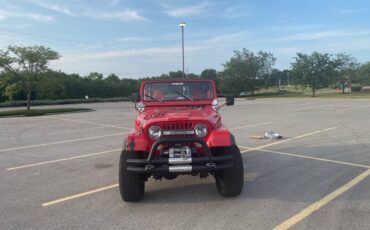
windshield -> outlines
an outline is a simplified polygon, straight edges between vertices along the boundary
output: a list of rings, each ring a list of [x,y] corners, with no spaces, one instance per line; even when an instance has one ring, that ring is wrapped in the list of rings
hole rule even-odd
[[[203,82],[158,82],[146,83],[144,86],[143,97],[144,101],[182,101],[187,100],[191,101],[196,100],[208,100],[214,98],[213,91],[213,87],[211,83],[205,81]]]

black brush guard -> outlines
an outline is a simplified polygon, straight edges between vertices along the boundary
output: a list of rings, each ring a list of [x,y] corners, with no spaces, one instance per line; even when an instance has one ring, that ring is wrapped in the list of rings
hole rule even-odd
[[[221,171],[233,167],[233,156],[229,155],[213,156],[205,141],[199,138],[173,138],[169,139],[162,139],[155,142],[152,146],[148,155],[148,159],[127,159],[127,170],[132,172],[141,173],[146,173],[153,174],[157,173],[164,174],[170,173],[179,174],[198,173],[205,172],[212,172]],[[206,156],[192,157],[189,161],[182,164],[178,162],[174,164],[172,163],[170,158],[154,158],[154,155],[159,145],[167,143],[185,143],[187,142],[197,143],[201,144]]]

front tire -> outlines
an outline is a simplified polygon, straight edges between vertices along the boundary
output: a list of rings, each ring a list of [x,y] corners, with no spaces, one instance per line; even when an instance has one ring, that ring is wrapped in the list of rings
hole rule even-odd
[[[119,167],[119,187],[121,196],[124,201],[133,202],[138,201],[143,199],[145,190],[145,184],[144,175],[127,171],[127,159],[134,159],[139,158],[139,153],[133,151],[129,151],[124,149],[121,153]]]
[[[219,194],[223,196],[228,197],[238,196],[242,191],[244,183],[244,173],[243,162],[241,154],[239,148],[235,145],[224,148],[224,154],[228,154],[233,155],[234,159],[233,161],[234,167],[221,172],[215,175],[216,184]]]

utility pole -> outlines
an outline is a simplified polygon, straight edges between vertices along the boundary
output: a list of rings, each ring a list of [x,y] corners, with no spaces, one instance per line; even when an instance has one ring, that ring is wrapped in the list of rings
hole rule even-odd
[[[179,23],[180,28],[181,26],[182,36],[182,66],[183,78],[185,78],[185,74],[184,59],[184,28],[186,25],[186,23],[184,22],[180,22],[182,23]]]
[[[278,87],[279,85],[279,90],[281,90],[281,78],[279,76]]]

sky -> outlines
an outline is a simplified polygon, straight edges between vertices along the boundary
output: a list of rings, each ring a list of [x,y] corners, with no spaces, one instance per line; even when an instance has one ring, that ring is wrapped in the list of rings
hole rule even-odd
[[[312,0],[308,1],[290,0],[254,0],[234,1],[218,0],[214,1],[200,0],[135,0],[0,0],[0,50],[10,45],[26,46],[43,45],[59,52],[62,57],[49,66],[55,70],[86,75],[91,72],[101,72],[106,76],[112,72],[123,78],[134,78],[158,75],[182,69],[181,28],[177,25],[182,21],[186,22],[185,33],[185,72],[198,73],[207,68],[222,70],[224,65],[233,55],[233,51],[245,48],[254,52],[261,50],[272,52],[277,59],[275,67],[279,69],[289,68],[297,52],[310,53],[315,51],[333,54],[342,53],[351,54],[361,62],[370,61],[370,0]]]

